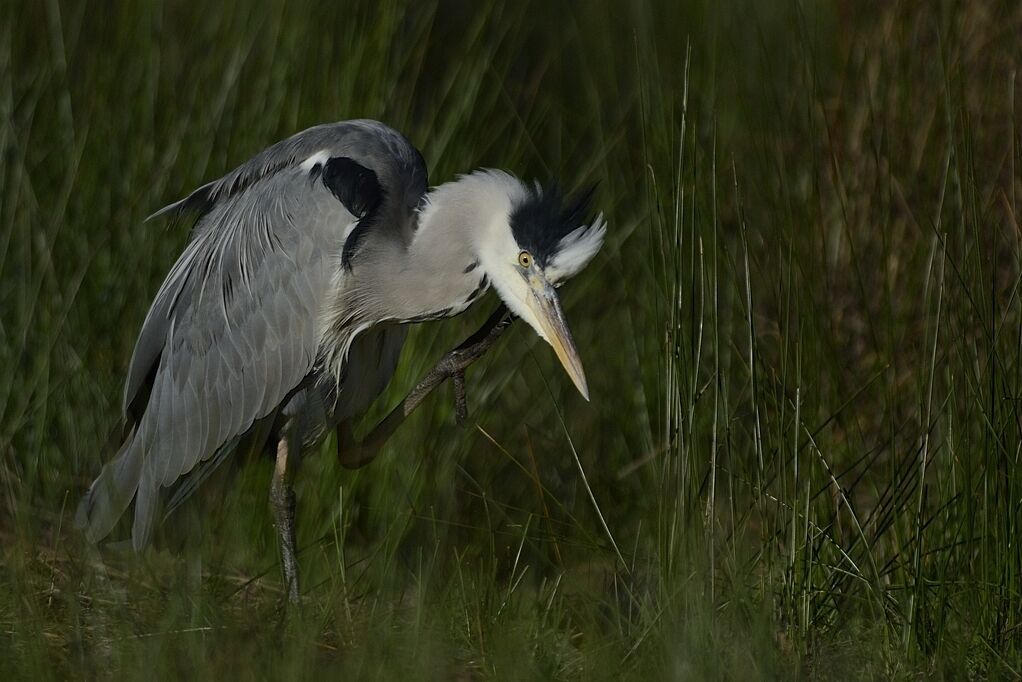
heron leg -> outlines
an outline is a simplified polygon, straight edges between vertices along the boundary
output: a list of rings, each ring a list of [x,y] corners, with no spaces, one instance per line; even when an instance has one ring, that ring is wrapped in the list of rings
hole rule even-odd
[[[339,425],[337,431],[337,453],[341,464],[348,468],[358,468],[371,462],[380,452],[384,444],[410,413],[435,389],[449,378],[454,380],[456,417],[459,424],[463,424],[467,418],[467,402],[465,394],[465,370],[488,351],[514,319],[502,304],[476,332],[456,348],[448,352],[420,381],[398,405],[360,442],[354,439],[351,422],[346,420]]]
[[[283,575],[288,601],[295,606],[299,603],[298,568],[296,553],[295,515],[296,501],[293,485],[293,474],[296,463],[293,459],[289,462],[290,451],[286,434],[278,442],[275,465],[271,482],[270,499],[280,546]]]

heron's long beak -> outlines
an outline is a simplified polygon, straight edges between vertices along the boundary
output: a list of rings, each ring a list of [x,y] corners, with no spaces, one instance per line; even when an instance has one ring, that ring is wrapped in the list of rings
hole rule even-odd
[[[583,367],[555,289],[545,278],[534,273],[529,279],[530,293],[526,298],[526,303],[536,317],[543,337],[553,348],[564,368],[576,387],[588,402],[589,398],[587,383]]]

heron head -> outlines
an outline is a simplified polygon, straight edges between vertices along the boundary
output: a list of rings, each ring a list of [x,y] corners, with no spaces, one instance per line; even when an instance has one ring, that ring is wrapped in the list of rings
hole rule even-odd
[[[551,345],[572,381],[588,401],[588,388],[582,364],[555,289],[589,263],[601,247],[605,231],[605,223],[601,214],[594,219],[588,214],[593,188],[566,199],[556,187],[529,186],[516,181],[510,184],[510,210],[493,223],[480,247],[480,262],[498,294],[511,311],[532,327],[541,338]]]

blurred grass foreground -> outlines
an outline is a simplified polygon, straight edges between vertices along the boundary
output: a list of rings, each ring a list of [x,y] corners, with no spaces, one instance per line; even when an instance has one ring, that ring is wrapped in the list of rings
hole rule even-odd
[[[0,668],[4,678],[304,678],[324,674],[380,679],[918,679],[1011,678],[1022,673],[1022,240],[1020,229],[1022,4],[988,0],[885,3],[795,0],[709,2],[215,3],[32,0],[0,3]],[[125,367],[149,301],[188,237],[188,224],[142,223],[145,216],[282,137],[318,122],[373,117],[399,128],[423,150],[434,185],[482,165],[575,187],[599,180],[597,203],[610,220],[609,240],[597,260],[564,290],[565,307],[590,377],[592,404],[584,403],[536,336],[516,327],[469,374],[470,426],[455,426],[449,388],[438,393],[401,429],[376,464],[354,473],[339,469],[330,443],[307,459],[298,482],[303,618],[285,623],[267,493],[270,462],[252,461],[204,513],[201,538],[187,551],[97,552],[74,534],[70,518],[81,493],[111,452]],[[492,295],[468,315],[415,329],[394,382],[368,419],[381,416],[442,353],[476,327],[495,304]]]

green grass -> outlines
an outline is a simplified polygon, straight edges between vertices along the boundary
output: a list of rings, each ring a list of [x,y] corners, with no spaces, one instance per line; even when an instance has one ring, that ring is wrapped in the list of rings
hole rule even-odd
[[[1016,2],[693,2],[335,3],[110,3],[42,1],[0,5],[0,671],[18,678],[301,678],[336,672],[377,679],[912,679],[1013,678],[1022,673],[1022,235],[1020,227],[1022,12]],[[143,217],[286,135],[318,122],[365,116],[402,129],[424,151],[434,184],[481,165],[575,186],[599,180],[598,203],[610,222],[609,241],[596,261],[562,292],[590,380],[592,404],[578,397],[547,346],[519,327],[469,373],[470,427],[455,427],[449,389],[441,390],[400,430],[378,462],[354,474],[338,467],[331,443],[308,458],[297,485],[305,602],[302,619],[285,623],[267,495],[269,461],[250,462],[227,493],[206,496],[202,542],[182,553],[157,548],[141,556],[91,550],[70,529],[77,498],[111,452],[125,367],[148,303],[187,238],[188,225],[142,224]],[[461,318],[416,329],[393,384],[369,418],[379,418],[447,348],[473,330],[496,304],[492,297]]]

